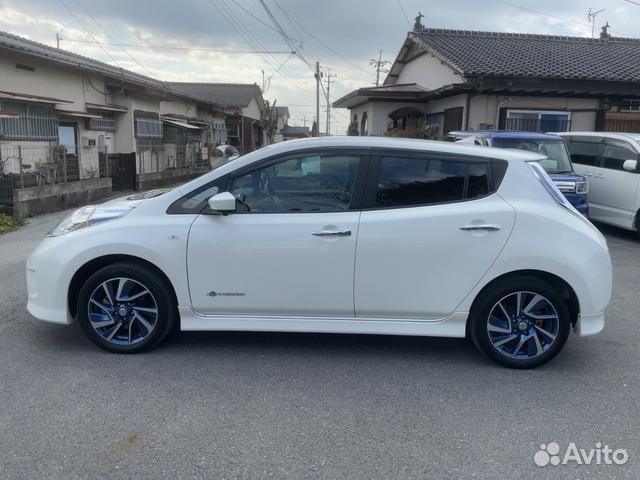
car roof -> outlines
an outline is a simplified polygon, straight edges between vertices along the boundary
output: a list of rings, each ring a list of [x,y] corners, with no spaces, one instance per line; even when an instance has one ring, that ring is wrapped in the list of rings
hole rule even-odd
[[[630,139],[640,143],[640,133],[613,132],[602,132],[580,131],[572,131],[568,132],[559,132],[555,135],[564,136],[594,136],[611,138],[623,140],[627,140]]]
[[[481,136],[493,138],[512,138],[519,139],[542,140],[558,140],[558,136],[554,134],[543,133],[524,131],[487,130],[470,130],[466,131],[460,131],[450,132],[449,135],[474,136]]]
[[[316,148],[348,148],[352,147],[371,148],[381,148],[398,149],[447,153],[499,159],[510,161],[537,161],[546,158],[542,155],[518,150],[491,148],[480,146],[440,141],[400,138],[365,136],[333,136],[329,137],[318,137],[290,140],[273,144],[239,158],[248,164],[256,160],[255,156],[284,154],[298,150]]]

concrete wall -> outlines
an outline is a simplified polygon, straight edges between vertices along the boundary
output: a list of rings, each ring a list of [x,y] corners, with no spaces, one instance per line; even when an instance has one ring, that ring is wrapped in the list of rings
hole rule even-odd
[[[165,170],[166,171],[141,174],[138,174],[136,178],[136,190],[146,190],[157,187],[178,184],[187,181],[211,171],[211,167],[197,167],[195,168],[185,168]]]
[[[398,77],[395,82],[396,84],[412,83],[416,83],[431,90],[433,90],[443,86],[463,82],[462,77],[457,73],[448,65],[444,63],[436,57],[429,53],[425,53],[415,58],[405,65],[400,72]]]
[[[14,216],[23,217],[63,210],[72,207],[94,203],[111,195],[112,191],[112,178],[98,178],[61,184],[47,185],[36,187],[14,190],[13,199],[14,203],[13,210]]]

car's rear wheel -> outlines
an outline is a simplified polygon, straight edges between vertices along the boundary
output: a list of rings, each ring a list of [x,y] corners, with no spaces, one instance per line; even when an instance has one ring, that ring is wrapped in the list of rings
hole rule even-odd
[[[507,279],[484,291],[475,303],[470,316],[470,333],[476,346],[491,359],[502,365],[512,368],[534,368],[547,362],[560,352],[567,340],[571,325],[569,308],[554,286],[535,277],[524,276]]]
[[[118,353],[137,353],[154,347],[167,335],[177,320],[177,313],[173,295],[165,280],[152,270],[141,265],[118,263],[103,268],[95,273],[85,282],[78,296],[77,309],[77,318],[83,331],[92,342],[106,350]]]

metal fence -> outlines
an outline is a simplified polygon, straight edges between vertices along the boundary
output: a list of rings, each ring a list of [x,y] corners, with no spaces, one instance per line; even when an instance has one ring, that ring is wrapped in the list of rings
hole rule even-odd
[[[142,174],[160,172],[170,169],[204,167],[210,165],[208,153],[203,156],[200,142],[189,142],[184,144],[168,143],[162,143],[152,140],[140,141],[143,139],[137,138],[137,155],[138,173]]]
[[[14,190],[79,180],[81,176],[79,161],[77,155],[68,153],[64,147],[57,144],[0,142],[0,209],[10,211],[12,207]]]

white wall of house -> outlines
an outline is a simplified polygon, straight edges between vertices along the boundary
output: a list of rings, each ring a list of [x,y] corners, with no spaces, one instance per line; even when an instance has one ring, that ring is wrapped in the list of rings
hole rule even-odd
[[[162,115],[167,114],[175,114],[182,115],[190,117],[197,117],[198,113],[198,109],[195,103],[187,100],[171,99],[173,100],[166,100],[160,101],[160,109],[159,113]]]
[[[242,108],[242,115],[256,120],[260,120],[262,111],[259,103],[255,97],[254,97],[247,106]]]
[[[428,89],[433,90],[443,86],[463,82],[462,77],[451,67],[436,57],[429,53],[425,53],[413,59],[403,67],[394,83],[400,84],[411,83],[416,83]]]
[[[556,97],[527,97],[511,96],[479,95],[471,98],[470,106],[469,129],[479,129],[482,123],[497,125],[498,106],[511,109],[546,110],[571,111],[571,130],[575,131],[582,130],[595,130],[596,114],[594,110],[598,108],[599,99]],[[592,110],[590,111],[579,111],[581,110]]]
[[[109,103],[110,97],[106,92],[104,78],[74,68],[64,67],[54,63],[28,56],[2,51],[0,58],[1,86],[4,91],[23,93],[68,100],[73,103],[60,106],[68,110],[85,111],[85,102],[104,104]],[[16,64],[23,65],[34,68],[34,72],[16,68]]]

